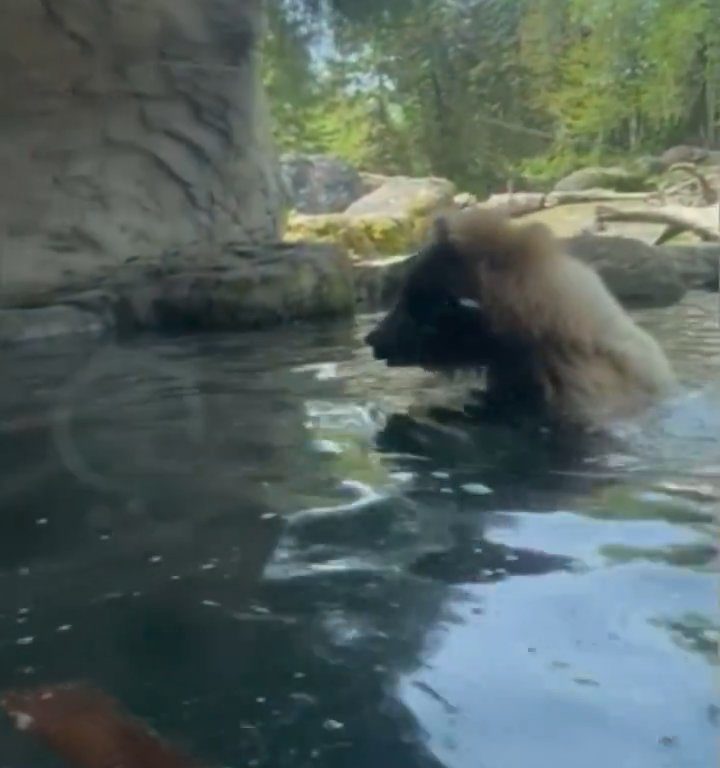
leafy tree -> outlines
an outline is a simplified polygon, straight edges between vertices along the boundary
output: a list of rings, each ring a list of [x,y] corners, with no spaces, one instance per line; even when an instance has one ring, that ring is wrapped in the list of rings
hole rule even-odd
[[[495,190],[522,167],[557,175],[582,163],[659,150],[676,141],[718,141],[720,113],[720,0],[397,0],[388,3],[377,0],[269,0],[270,30],[265,50],[265,80],[274,110],[276,136],[281,148],[337,153],[372,171],[445,175],[473,192]]]

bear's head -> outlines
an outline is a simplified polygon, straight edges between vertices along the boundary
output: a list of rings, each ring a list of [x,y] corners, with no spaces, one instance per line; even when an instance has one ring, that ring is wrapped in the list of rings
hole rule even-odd
[[[510,328],[504,317],[503,305],[513,297],[498,297],[499,286],[512,280],[513,273],[525,271],[526,257],[545,244],[546,232],[535,232],[536,226],[515,227],[503,216],[492,211],[475,209],[436,219],[430,242],[412,257],[395,305],[365,338],[375,357],[392,367],[418,367],[444,372],[485,366],[521,355],[525,342],[516,328]]]

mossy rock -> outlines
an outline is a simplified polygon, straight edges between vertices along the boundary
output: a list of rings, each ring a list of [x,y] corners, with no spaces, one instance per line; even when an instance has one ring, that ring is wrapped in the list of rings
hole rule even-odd
[[[328,242],[344,248],[350,253],[357,256],[392,255],[409,252],[417,248],[427,234],[430,218],[421,204],[412,213],[404,216],[386,216],[379,214],[369,214],[362,216],[353,216],[345,214],[310,215],[293,215],[289,217],[284,237],[287,242]]]

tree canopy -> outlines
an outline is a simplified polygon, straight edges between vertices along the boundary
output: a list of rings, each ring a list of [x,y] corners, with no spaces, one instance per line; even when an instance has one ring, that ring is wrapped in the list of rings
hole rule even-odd
[[[716,144],[720,135],[720,0],[363,0],[269,0],[269,31],[265,45],[264,74],[273,109],[275,138],[283,150],[336,153],[371,171],[445,175],[472,191],[484,192],[517,175],[556,176],[580,164],[658,151],[677,141]]]

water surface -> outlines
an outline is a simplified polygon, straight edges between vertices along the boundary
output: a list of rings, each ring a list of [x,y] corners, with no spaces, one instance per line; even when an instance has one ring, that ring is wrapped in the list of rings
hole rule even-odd
[[[95,344],[53,342],[5,352],[0,398],[0,687],[81,678],[100,684],[208,763],[233,766],[524,768],[529,765],[594,768],[704,768],[715,763],[720,703],[714,687],[717,643],[717,543],[720,496],[720,339],[716,296],[695,294],[678,306],[640,316],[668,349],[683,381],[684,393],[610,438],[583,443],[502,423],[443,430],[402,419],[411,403],[444,390],[423,373],[391,371],[372,361],[360,341],[371,320],[249,334]],[[0,726],[0,764],[9,768],[56,764],[4,724]]]

